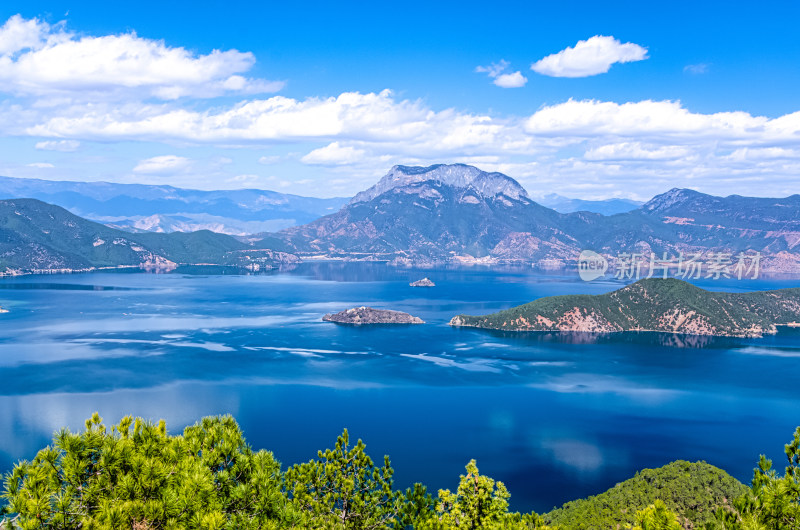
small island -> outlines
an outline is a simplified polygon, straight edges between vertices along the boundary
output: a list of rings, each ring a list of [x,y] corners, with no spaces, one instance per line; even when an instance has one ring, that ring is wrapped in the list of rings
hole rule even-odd
[[[451,319],[450,325],[512,331],[565,331],[598,332],[647,331],[720,336],[756,337],[777,333],[777,326],[796,326],[800,319],[800,288],[743,293],[711,292],[674,278],[664,279],[644,279],[615,291],[600,295],[572,295],[545,297],[526,304],[485,316],[458,315]]]
[[[333,314],[327,314],[322,317],[322,321],[332,322],[342,324],[364,325],[379,324],[424,324],[423,320],[419,318],[403,312],[390,310],[376,309],[370,307],[362,306],[361,307],[353,308]]]
[[[426,276],[425,278],[412,282],[409,285],[412,287],[434,287],[435,283],[428,278]]]

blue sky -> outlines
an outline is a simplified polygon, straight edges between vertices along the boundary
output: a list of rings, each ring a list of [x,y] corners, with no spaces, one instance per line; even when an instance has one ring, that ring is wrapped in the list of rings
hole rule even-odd
[[[139,2],[122,5],[106,2],[35,2],[0,4],[0,175],[52,179],[155,183],[207,189],[253,187],[317,196],[351,195],[371,185],[393,165],[464,162],[503,172],[519,180],[533,196],[550,193],[589,198],[620,196],[644,199],[677,185],[717,194],[788,195],[800,189],[800,43],[796,37],[800,8],[797,2],[748,3],[726,2],[482,2],[326,3]]]

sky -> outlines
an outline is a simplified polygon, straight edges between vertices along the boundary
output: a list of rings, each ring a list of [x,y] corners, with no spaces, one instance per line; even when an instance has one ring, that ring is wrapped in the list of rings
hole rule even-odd
[[[447,2],[149,2],[44,1],[0,2],[0,175],[44,179],[156,184],[199,189],[257,188],[317,197],[350,196],[370,186],[396,164],[466,163],[514,177],[535,197],[552,193],[586,199],[622,197],[644,200],[677,186],[718,195],[785,196],[800,192],[800,4],[796,2],[581,2]]]

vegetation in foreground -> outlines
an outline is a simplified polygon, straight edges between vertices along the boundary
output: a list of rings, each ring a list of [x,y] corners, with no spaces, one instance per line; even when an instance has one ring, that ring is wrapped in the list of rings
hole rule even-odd
[[[440,490],[435,497],[420,483],[405,491],[394,490],[389,457],[377,466],[369,457],[361,440],[351,446],[347,430],[338,438],[333,449],[318,452],[317,459],[290,467],[284,473],[270,451],[252,451],[232,416],[208,417],[185,429],[181,435],[168,435],[163,421],[157,424],[127,417],[108,429],[96,413],[81,434],[63,429],[54,435],[53,445],[41,450],[31,462],[21,462],[5,476],[0,529],[301,529],[412,529],[429,530],[466,529],[627,528],[637,530],[678,530],[682,528],[705,528],[709,530],[800,529],[800,426],[785,449],[788,462],[783,476],[772,469],[772,463],[762,456],[749,489],[723,471],[704,463],[675,462],[659,469],[645,470],[601,495],[569,503],[543,516],[508,512],[509,492],[503,483],[481,475],[474,460],[468,463],[455,491]]]

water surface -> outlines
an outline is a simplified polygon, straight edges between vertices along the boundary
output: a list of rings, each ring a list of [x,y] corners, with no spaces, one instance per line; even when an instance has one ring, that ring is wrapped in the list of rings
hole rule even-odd
[[[301,265],[295,271],[257,275],[99,273],[0,279],[0,305],[11,311],[0,316],[0,471],[8,471],[17,459],[30,459],[63,424],[76,431],[95,409],[110,423],[127,414],[165,420],[173,434],[207,414],[234,414],[252,447],[271,449],[285,466],[315,457],[316,450],[331,446],[343,428],[364,441],[374,459],[390,454],[399,488],[420,480],[433,489],[455,487],[468,459],[476,458],[481,471],[508,484],[513,509],[545,511],[568,500],[601,492],[645,467],[657,467],[676,459],[705,460],[748,482],[760,452],[783,464],[782,448],[800,421],[800,330],[788,330],[764,339],[707,338],[654,333],[592,334],[510,333],[450,328],[446,323],[456,313],[483,314],[554,294],[607,292],[621,286],[613,281],[584,283],[572,274],[543,274],[528,270],[406,270],[371,264],[318,263]],[[424,318],[426,325],[360,328],[321,322],[321,315],[359,305],[401,310]],[[798,286],[800,281],[776,280],[701,283],[713,289],[748,290]],[[436,288],[410,288],[407,283],[427,275],[437,283]]]

